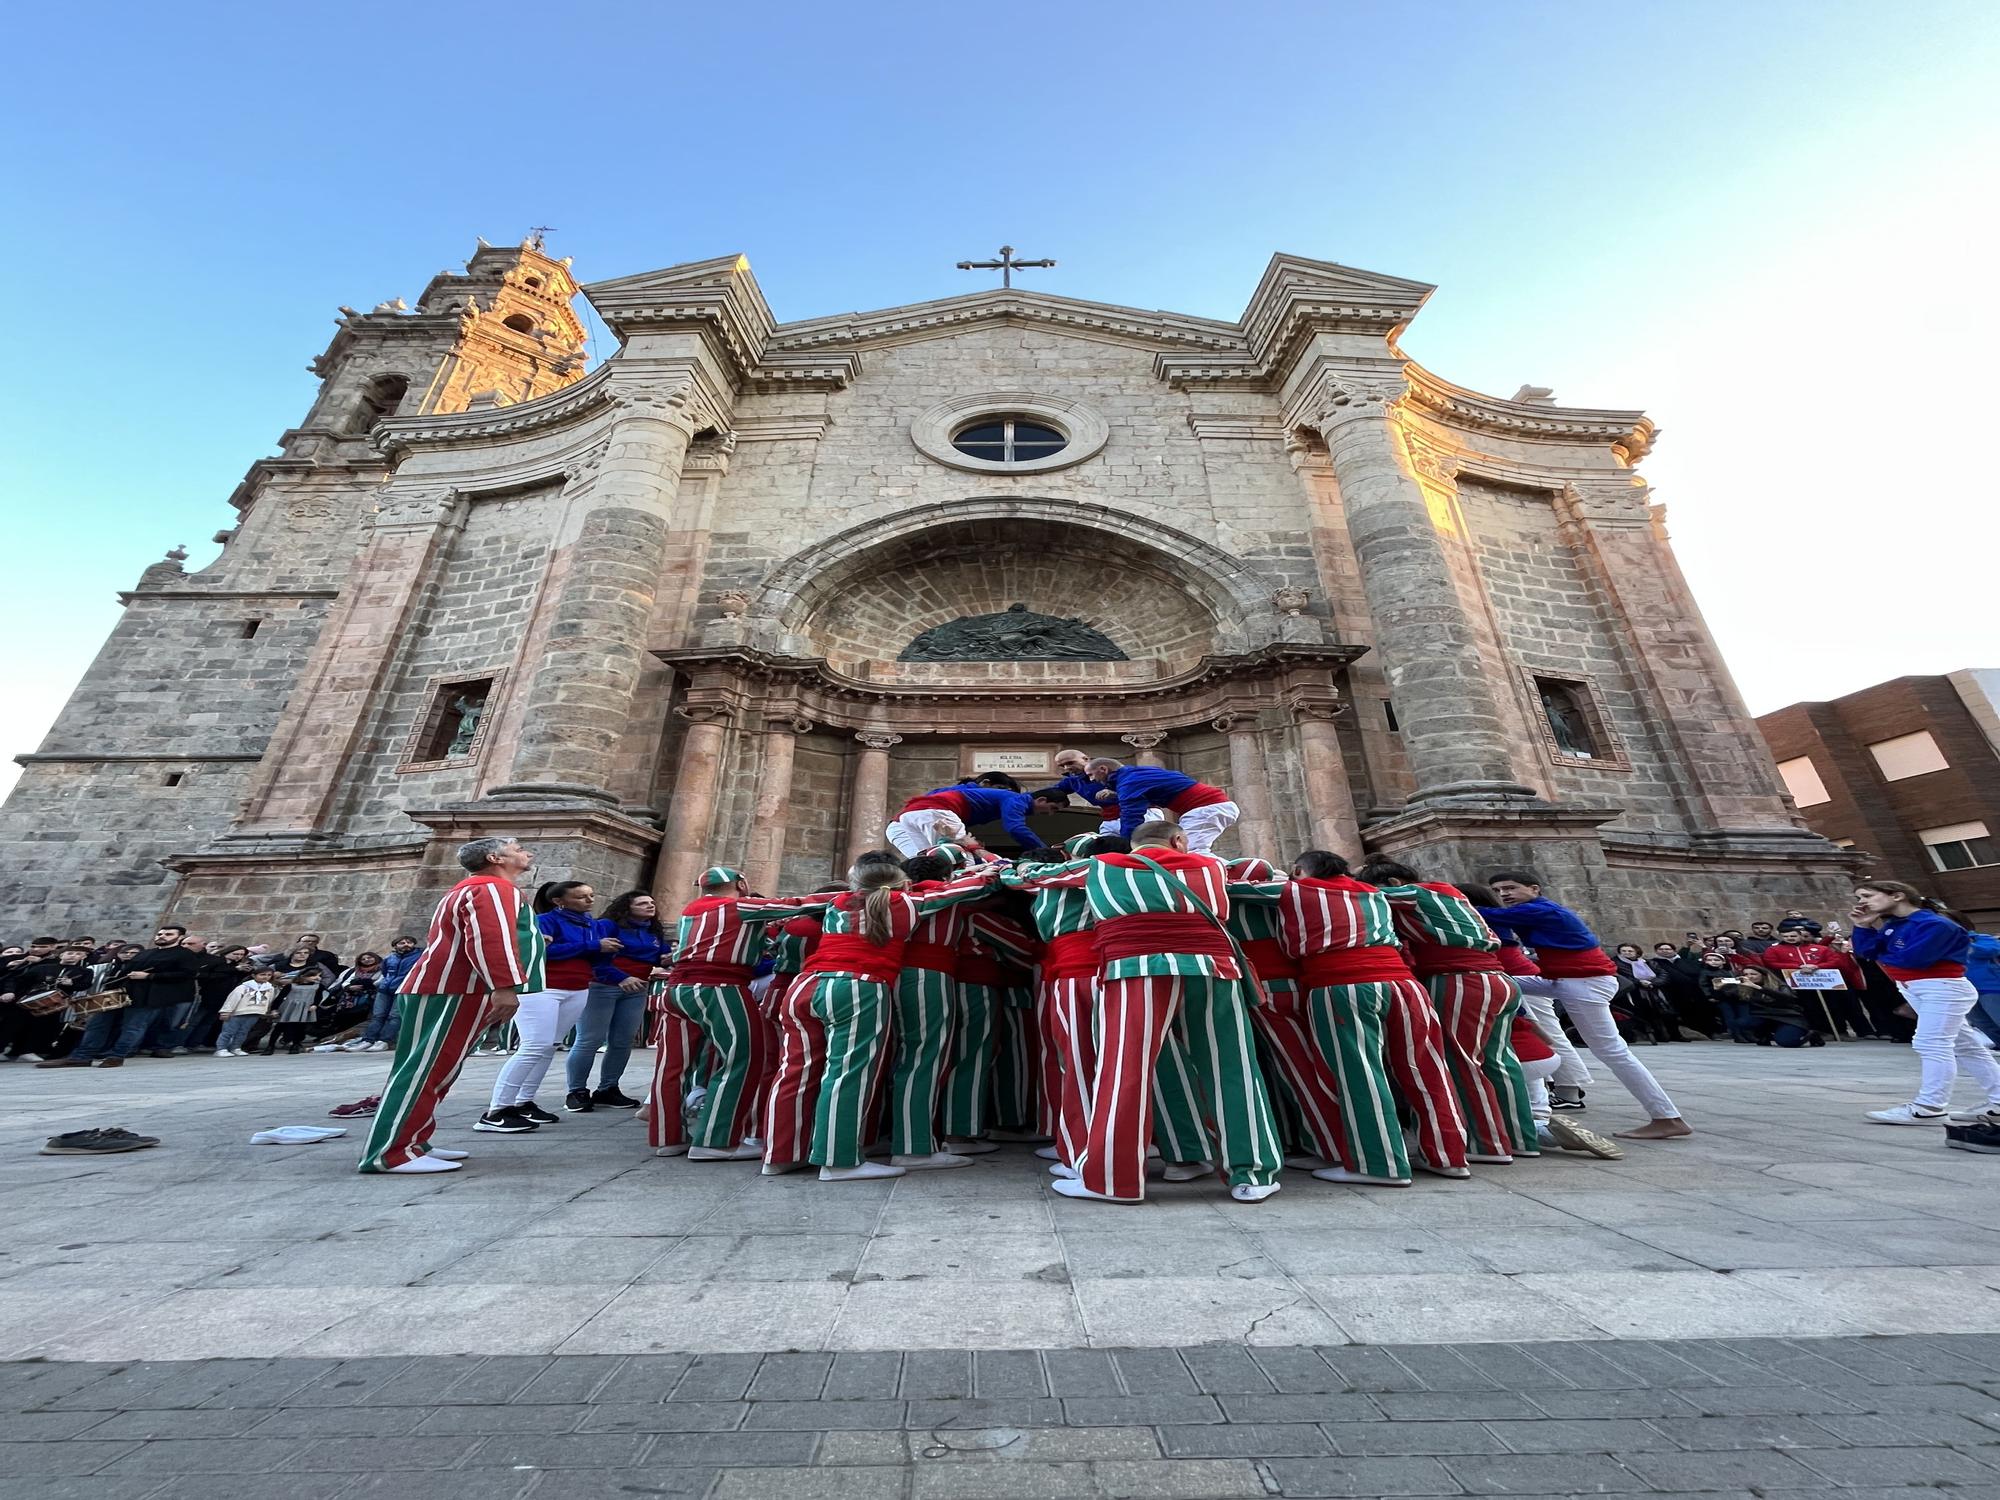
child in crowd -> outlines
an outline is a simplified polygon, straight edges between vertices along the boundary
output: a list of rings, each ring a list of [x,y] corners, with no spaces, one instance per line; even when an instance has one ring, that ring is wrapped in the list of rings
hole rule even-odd
[[[244,1045],[258,1021],[269,1013],[276,1000],[275,972],[267,962],[253,968],[249,978],[232,989],[218,1014],[223,1022],[215,1055],[219,1057],[249,1055]]]

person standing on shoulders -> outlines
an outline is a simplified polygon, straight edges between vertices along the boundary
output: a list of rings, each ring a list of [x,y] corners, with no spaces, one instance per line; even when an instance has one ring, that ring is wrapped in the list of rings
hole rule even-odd
[[[459,1073],[469,1049],[490,1015],[505,1019],[517,1007],[519,991],[543,989],[543,935],[515,883],[533,867],[533,854],[510,837],[483,837],[460,846],[457,859],[468,874],[443,897],[432,918],[424,953],[402,982],[403,1016],[391,1071],[365,1141],[359,1170],[365,1173],[420,1173],[458,1170],[466,1153],[431,1147],[437,1107]]]
[[[1918,1018],[1912,1044],[1921,1062],[1920,1087],[1910,1103],[1868,1112],[1866,1118],[1882,1124],[1913,1125],[1952,1123],[2000,1125],[2000,1065],[1966,1018],[1978,998],[1978,990],[1964,975],[1972,934],[1934,902],[1903,882],[1880,880],[1858,886],[1852,915],[1855,956],[1877,961]],[[1962,1070],[1984,1094],[1984,1107],[1958,1116],[1950,1112],[1950,1090]]]
[[[1063,811],[1067,799],[1052,793],[1025,794],[1012,777],[990,771],[947,787],[936,788],[906,803],[895,821],[885,831],[887,839],[905,858],[915,858],[938,845],[962,838],[971,827],[997,820],[1024,850],[1039,847],[1042,842],[1026,822],[1030,814]]]
[[[1651,1117],[1645,1125],[1616,1133],[1621,1139],[1664,1140],[1688,1136],[1694,1132],[1649,1070],[1629,1052],[1610,1014],[1610,1002],[1618,990],[1617,969],[1594,935],[1573,911],[1543,897],[1540,881],[1527,871],[1511,870],[1493,873],[1488,882],[1501,906],[1480,911],[1483,918],[1510,928],[1534,952],[1544,978],[1538,981],[1522,981],[1523,992],[1561,1003],[1567,1016],[1595,1057],[1605,1063]]]
[[[605,949],[594,963],[588,999],[576,1026],[577,1034],[566,1059],[566,1113],[586,1113],[598,1108],[635,1108],[642,1102],[623,1094],[619,1086],[647,1009],[648,997],[667,972],[662,966],[670,945],[652,893],[633,889],[613,899],[597,920],[597,937],[614,939],[618,946]],[[601,1048],[598,1088],[590,1089],[591,1071]]]
[[[1167,810],[1187,837],[1187,853],[1208,854],[1221,834],[1238,821],[1241,811],[1224,790],[1162,767],[1126,765],[1108,757],[1090,760],[1087,771],[1092,781],[1110,789],[1120,810],[1119,835],[1131,840],[1154,808]]]
[[[540,1107],[534,1097],[552,1062],[557,1042],[571,1030],[584,1008],[593,980],[593,967],[602,955],[618,950],[617,939],[601,936],[593,917],[594,891],[583,881],[545,883],[532,899],[536,922],[545,941],[544,976],[546,988],[521,994],[515,1016],[516,1050],[497,1075],[487,1110],[474,1125],[473,1130],[490,1133],[524,1133],[545,1125],[560,1123],[560,1117]]]

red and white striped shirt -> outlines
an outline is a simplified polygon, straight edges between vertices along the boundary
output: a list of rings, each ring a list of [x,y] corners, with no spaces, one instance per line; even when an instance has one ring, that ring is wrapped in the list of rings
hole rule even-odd
[[[399,986],[399,993],[425,995],[478,995],[521,986],[529,977],[520,950],[518,929],[524,897],[513,883],[499,876],[476,874],[463,879],[442,898],[433,915],[423,951]]]

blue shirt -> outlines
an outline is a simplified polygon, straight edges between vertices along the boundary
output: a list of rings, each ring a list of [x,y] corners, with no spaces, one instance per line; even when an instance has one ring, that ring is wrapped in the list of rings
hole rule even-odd
[[[1601,947],[1600,941],[1572,910],[1545,899],[1537,899],[1502,907],[1478,907],[1479,912],[1497,932],[1505,928],[1515,934],[1522,945],[1538,950],[1547,949],[1580,951]]]
[[[1196,780],[1181,773],[1160,767],[1124,765],[1114,773],[1111,785],[1120,808],[1120,835],[1129,839],[1144,820],[1149,807],[1167,807],[1171,801],[1199,784]]]
[[[1989,934],[1975,933],[1969,935],[1969,950],[1965,959],[1967,977],[1981,994],[2000,994],[2000,938]]]
[[[950,794],[962,798],[963,819],[968,828],[978,824],[996,820],[1025,848],[1039,848],[1044,842],[1029,826],[1026,820],[1032,808],[1032,797],[1027,793],[973,785],[953,785],[934,789],[927,796]]]
[[[536,921],[548,942],[545,960],[550,961],[596,956],[598,935],[596,921],[586,913],[557,908],[537,915]]]
[[[1029,796],[1045,796],[1057,798],[1066,798],[1073,794],[1094,805],[1102,801],[1115,800],[1115,794],[1110,787],[1095,782],[1082,774],[1071,774],[1066,776],[1057,784],[1031,792]]]
[[[375,986],[379,992],[392,995],[398,993],[402,979],[422,956],[422,948],[417,948],[404,955],[392,950],[382,956],[382,973]]]
[[[593,923],[595,940],[609,937],[617,939],[624,947],[615,955],[599,951],[593,966],[594,978],[600,983],[617,985],[630,976],[616,967],[612,960],[616,958],[657,966],[661,963],[668,946],[664,939],[648,928],[615,924],[608,919],[600,918]]]
[[[1972,934],[1957,923],[1921,907],[1906,917],[1890,917],[1878,928],[1856,924],[1851,937],[1856,956],[1872,959],[1886,966],[1909,970],[1949,963],[1963,964],[1972,945]]]

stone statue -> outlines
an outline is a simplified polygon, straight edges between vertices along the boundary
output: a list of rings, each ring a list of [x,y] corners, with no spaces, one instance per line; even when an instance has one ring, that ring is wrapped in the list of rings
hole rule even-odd
[[[446,752],[449,757],[463,756],[470,753],[485,711],[485,699],[460,694],[451,704],[451,710],[459,716],[457,728]]]
[[[1032,612],[1018,602],[1004,612],[966,617],[933,627],[916,637],[897,659],[904,661],[960,661],[1128,660],[1127,654],[1106,636],[1073,617],[1055,617]]]
[[[1557,747],[1562,753],[1583,758],[1591,758],[1594,754],[1582,718],[1570,696],[1561,689],[1544,687],[1540,695],[1544,714]]]

